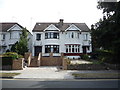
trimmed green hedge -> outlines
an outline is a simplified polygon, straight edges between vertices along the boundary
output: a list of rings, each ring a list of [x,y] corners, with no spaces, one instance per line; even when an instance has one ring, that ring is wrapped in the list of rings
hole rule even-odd
[[[21,55],[19,55],[15,52],[5,52],[7,53],[3,54],[3,57],[11,57],[13,60],[16,59],[24,57]]]

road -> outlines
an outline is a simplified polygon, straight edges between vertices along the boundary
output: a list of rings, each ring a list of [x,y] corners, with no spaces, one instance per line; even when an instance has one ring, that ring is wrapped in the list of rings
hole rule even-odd
[[[2,80],[2,88],[118,88],[118,84],[120,80],[114,79],[87,79],[71,80],[53,80],[55,81],[51,80],[43,80],[35,79],[31,80],[33,79],[27,80],[29,79],[25,80],[27,79],[15,79],[17,80],[11,79],[9,80],[5,79],[7,80]]]

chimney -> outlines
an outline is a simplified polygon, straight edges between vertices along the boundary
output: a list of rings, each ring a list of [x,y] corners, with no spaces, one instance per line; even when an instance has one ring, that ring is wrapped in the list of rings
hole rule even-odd
[[[59,27],[62,27],[63,25],[63,21],[65,20],[61,19],[59,21]]]

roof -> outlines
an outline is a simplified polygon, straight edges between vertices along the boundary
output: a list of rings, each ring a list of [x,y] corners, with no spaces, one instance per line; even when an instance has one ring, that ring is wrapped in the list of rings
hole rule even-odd
[[[59,23],[36,23],[36,24],[33,29],[32,32],[44,32],[42,31],[48,27],[48,26],[52,24],[56,26],[56,27],[62,31],[65,31],[69,26],[73,24],[78,27],[81,31],[90,31],[90,30],[86,24],[84,23],[63,23],[62,27],[61,25],[60,27]]]
[[[0,32],[7,32],[7,30],[11,28],[13,26],[17,24],[19,27],[23,28],[20,24],[16,23],[10,23],[12,22],[8,23],[0,23]]]

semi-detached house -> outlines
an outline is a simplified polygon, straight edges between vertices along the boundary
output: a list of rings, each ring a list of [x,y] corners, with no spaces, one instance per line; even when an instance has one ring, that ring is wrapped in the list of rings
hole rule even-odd
[[[63,19],[59,19],[61,20],[57,23],[52,22],[50,23],[46,22],[42,23],[42,22],[36,24],[33,29],[33,37],[32,48],[32,52],[33,56],[37,56],[39,54],[37,53],[42,53],[42,56],[49,56],[51,52],[52,54],[53,52],[53,56],[60,56],[62,52],[63,54],[68,57],[77,58],[81,55],[84,54],[88,54],[92,52],[91,39],[90,30],[86,24],[84,23],[64,23],[64,21]]]
[[[23,27],[24,26],[19,25],[21,24],[10,22],[6,22],[4,23],[0,23],[0,54],[4,53],[8,50],[10,50],[13,44],[14,44],[18,41],[19,41],[21,33],[22,33]],[[32,44],[32,35],[28,30],[28,46],[29,52],[33,52],[32,51],[31,47],[32,48],[31,42]]]

